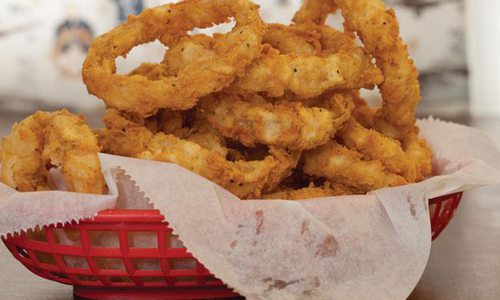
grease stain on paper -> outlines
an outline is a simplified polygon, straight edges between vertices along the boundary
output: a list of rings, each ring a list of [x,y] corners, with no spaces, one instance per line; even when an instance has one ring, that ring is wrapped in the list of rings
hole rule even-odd
[[[409,196],[407,196],[407,202],[409,205],[409,209],[410,213],[416,221],[417,219],[418,221],[418,218],[415,206],[413,202],[411,201],[411,197]]]
[[[256,224],[256,233],[257,235],[261,234],[262,230],[262,227],[264,223],[264,214],[263,210],[259,210],[255,212]]]
[[[270,277],[262,280],[265,283],[273,282],[267,287],[266,291],[270,291],[274,289],[281,290],[285,288],[290,285],[300,282],[301,280],[298,279],[287,282],[286,281],[277,279],[278,280],[272,280],[274,279]]]
[[[321,257],[332,257],[336,255],[337,254],[339,245],[336,239],[333,235],[329,235],[319,244],[318,244],[316,253],[315,254],[316,257],[320,256]]]
[[[320,287],[321,283],[318,276],[314,276],[312,280],[314,287],[316,288]]]
[[[310,221],[308,220],[304,220],[301,227],[301,235],[303,235],[308,232],[309,232],[310,228]]]

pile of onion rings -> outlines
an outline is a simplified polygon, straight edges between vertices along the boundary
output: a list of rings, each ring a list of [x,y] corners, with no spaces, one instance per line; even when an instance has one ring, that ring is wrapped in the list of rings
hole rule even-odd
[[[420,99],[418,73],[399,34],[399,25],[393,10],[388,10],[382,0],[304,0],[291,25],[267,24],[260,17],[257,5],[248,0],[186,0],[173,4],[168,4],[148,9],[95,40],[83,65],[82,75],[89,92],[106,103],[105,128],[94,131],[93,145],[107,153],[137,158],[175,163],[217,183],[242,199],[303,199],[336,195],[361,194],[377,189],[419,182],[432,174],[432,153],[426,142],[419,137],[414,111]],[[17,155],[8,148],[19,135],[19,127],[4,142],[3,164],[7,167],[1,179],[22,190],[46,189],[42,150],[21,156],[22,160],[37,162],[27,179],[13,181],[13,174],[6,174],[17,168],[6,155]],[[115,58],[125,56],[133,47],[156,40],[168,47],[162,63],[144,63],[128,74],[116,74]],[[211,36],[189,33],[196,28],[206,28],[232,20],[237,24],[230,32]],[[382,106],[370,107],[360,95],[360,89],[372,89],[377,85],[381,92]],[[327,17],[339,9],[344,17],[344,30],[334,29],[326,24]],[[89,192],[102,192],[101,187]]]

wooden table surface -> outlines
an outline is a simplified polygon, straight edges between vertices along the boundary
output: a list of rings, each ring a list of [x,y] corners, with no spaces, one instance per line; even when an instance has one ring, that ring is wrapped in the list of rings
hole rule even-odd
[[[486,300],[500,299],[500,186],[496,186],[474,190],[465,194],[458,211],[451,223],[438,239],[433,243],[429,263],[422,278],[409,299],[414,300]],[[73,299],[71,287],[50,282],[35,276],[28,271],[11,256],[2,244],[0,248],[0,299],[59,300]],[[500,120],[483,120],[473,122],[472,125],[488,129],[493,133],[499,133]],[[0,116],[0,136],[6,132],[6,124],[11,124],[15,117],[4,117]]]
[[[500,299],[500,187],[491,187],[474,190],[465,194],[455,217],[439,238],[433,242],[430,259],[423,276],[409,299],[414,300],[449,300]]]

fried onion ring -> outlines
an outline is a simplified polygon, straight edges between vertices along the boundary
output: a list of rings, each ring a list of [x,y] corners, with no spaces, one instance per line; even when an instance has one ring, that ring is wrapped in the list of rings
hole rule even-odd
[[[323,50],[332,53],[338,52],[342,49],[351,49],[357,47],[351,32],[348,33],[339,31],[325,24],[328,16],[336,11],[337,7],[333,1],[317,0],[304,0],[302,5],[293,18],[294,25],[290,26],[298,27],[310,32],[317,32],[321,35],[320,42]]]
[[[320,33],[296,26],[288,26],[280,24],[268,24],[262,42],[270,45],[274,48],[280,51],[281,54],[287,54],[294,53],[298,55],[317,54],[321,52],[321,45],[320,40],[321,38]]]
[[[62,173],[69,191],[85,193],[103,194],[106,189],[98,156],[99,149],[95,135],[85,123],[83,118],[72,114],[65,110],[51,113],[38,112],[22,121],[13,127],[12,132],[2,140],[2,167],[1,178],[4,183],[22,192],[50,190],[48,179],[48,170],[54,167],[61,167]]]
[[[281,45],[284,41],[277,40],[278,50],[266,44],[262,55],[248,67],[244,76],[237,79],[226,91],[235,94],[246,94],[265,93],[271,97],[279,97],[290,91],[303,98],[309,98],[319,96],[324,92],[333,89],[370,88],[384,80],[380,69],[371,63],[371,58],[363,49],[356,46],[350,37],[333,29],[327,29],[311,25],[314,29],[318,29],[317,33],[308,27],[267,27],[271,31],[286,31],[288,36],[288,44]],[[183,38],[166,53],[163,63],[173,72],[178,72],[183,66],[197,63],[201,58],[210,56],[210,45],[219,40],[219,36],[211,37],[204,35],[196,35]],[[313,48],[306,49],[309,44],[308,40],[314,40],[316,34],[323,34],[319,41],[325,48],[320,53],[312,54]],[[292,50],[294,44],[300,44],[303,51],[309,54],[286,53]],[[303,39],[299,32],[311,32],[307,39]],[[317,52],[317,50],[315,45],[313,50]],[[267,39],[271,38],[268,33]]]
[[[342,11],[345,21],[345,26],[348,31],[356,32],[359,36],[368,52],[376,58],[376,62],[384,74],[384,82],[379,85],[383,101],[382,111],[381,115],[386,122],[394,126],[401,132],[400,137],[411,130],[415,123],[415,109],[420,100],[420,88],[418,78],[418,72],[413,61],[409,57],[408,49],[399,35],[399,26],[393,9],[387,9],[383,1],[379,0],[360,0],[356,1],[346,0],[329,0],[334,2]]]
[[[244,77],[238,79],[228,88],[228,92],[240,94],[266,93],[269,97],[279,97],[289,91],[303,98],[317,97],[326,91],[336,89],[371,88],[382,81],[383,77],[378,68],[371,64],[371,59],[360,48],[341,51],[324,56],[310,55],[297,55],[293,54],[281,55],[279,51],[271,47],[267,47],[260,58],[256,59],[249,69]]]
[[[130,71],[129,76],[139,75],[148,78],[148,79],[153,81],[155,80],[159,80],[164,77],[170,76],[170,74],[168,70],[165,66],[161,64],[149,63],[143,63],[138,67],[131,72]]]
[[[307,23],[311,22],[317,24],[324,24],[329,14],[336,12],[336,7],[333,1],[323,0],[304,0],[301,6],[294,16],[292,20],[293,22],[298,24],[303,23]]]
[[[121,156],[134,157],[145,149],[147,145],[155,134],[149,129],[145,127],[145,123],[141,118],[134,121],[130,120],[131,116],[124,116],[124,114],[115,109],[107,109],[103,119],[106,128],[97,131],[99,143],[103,152]]]
[[[185,139],[189,141],[193,142],[208,150],[216,153],[225,158],[228,154],[229,150],[225,145],[225,140],[219,132],[212,128],[208,126],[204,126],[196,129],[189,133],[189,134]]]
[[[353,195],[357,193],[352,189],[340,184],[331,184],[327,182],[324,186],[319,187],[313,186],[308,187],[299,189],[294,189],[286,188],[280,191],[275,192],[268,194],[263,195],[263,199],[288,200],[300,200],[316,198],[347,195]]]
[[[220,150],[222,144],[218,144],[214,139],[203,135],[197,138],[191,137],[184,139],[172,134],[165,134],[161,132],[155,134],[145,127],[142,122],[127,119],[128,115],[113,109],[108,109],[105,119],[105,123],[108,128],[100,131],[100,141],[104,151],[111,154],[128,156],[138,158],[175,163],[202,176],[219,184],[241,198],[258,198],[264,192],[274,189],[283,179],[289,175],[298,162],[300,156],[299,152],[288,153],[284,150],[273,148],[269,149],[269,154],[263,160],[255,161],[230,161],[223,155],[228,153]]]
[[[223,135],[215,128],[213,128],[207,119],[209,117],[203,112],[202,114],[202,109],[198,109],[193,113],[192,120],[192,124],[193,123],[191,127],[185,127],[179,130],[171,132],[176,136],[187,140],[196,143],[202,147],[206,149],[217,153],[225,158],[228,156],[229,150],[226,146],[226,141]],[[164,133],[168,132],[162,131]]]
[[[378,161],[364,161],[361,154],[356,151],[347,148],[332,141],[313,150],[304,152],[303,156],[304,160],[304,165],[303,169],[306,174],[325,178],[334,183],[339,183],[356,189],[365,192],[382,188],[402,185],[407,183],[403,177],[386,171],[383,165]]]
[[[426,178],[432,174],[432,158],[433,154],[431,149],[426,141],[418,137],[418,128],[415,127],[410,134],[403,139],[403,145],[405,152],[409,159],[415,163],[417,170],[417,176],[416,181],[420,181]]]
[[[418,137],[418,128],[414,127],[411,131],[403,136],[401,136],[401,132],[395,127],[387,122],[380,116],[381,111],[375,108],[368,106],[365,100],[358,96],[353,98],[356,102],[356,106],[352,113],[354,119],[367,128],[374,128],[388,138],[401,141],[402,147],[408,160],[410,160],[415,167],[416,171],[416,176],[413,181],[421,181],[432,174],[432,151],[426,141]],[[410,178],[406,178],[411,182]]]
[[[236,139],[248,147],[253,147],[257,144],[262,144],[294,150],[303,150],[310,149],[327,142],[342,125],[336,118],[342,118],[344,110],[335,112],[319,107],[305,107],[299,102],[280,102],[273,104],[258,96],[246,97],[243,101],[239,96],[221,95],[216,99],[209,99],[206,110],[208,121],[226,137]]]
[[[338,137],[342,140],[343,144],[350,148],[358,151],[370,160],[378,160],[386,167],[388,171],[395,173],[404,177],[409,182],[414,182],[417,177],[417,172],[415,164],[409,158],[403,150],[402,146],[398,141],[385,136],[374,130],[367,129],[360,124],[352,117],[338,133]]]
[[[413,62],[408,56],[408,51],[399,35],[399,27],[393,10],[386,10],[384,3],[380,0],[375,1],[367,0],[359,1],[331,0],[325,1],[309,0],[304,3],[294,19],[295,23],[305,26],[318,25],[323,25],[328,14],[334,12],[337,7],[342,9],[342,13],[345,19],[344,28],[349,34],[358,33],[368,52],[375,56],[377,65],[381,68],[384,75],[384,82],[379,85],[384,103],[383,107],[377,109],[376,113],[372,114],[371,127],[385,134],[401,140],[412,129],[415,122],[415,109],[420,99],[420,92],[418,80],[418,73]]]
[[[355,107],[352,113],[353,117],[362,125],[367,128],[374,129],[386,136],[397,140],[402,141],[407,134],[407,132],[403,132],[397,127],[387,122],[383,117],[380,107],[372,107],[365,103],[360,103],[358,102]]]
[[[146,10],[136,17],[131,16],[128,21],[94,40],[83,66],[82,75],[89,92],[104,100],[108,106],[129,112],[135,112],[143,116],[153,115],[159,108],[168,108],[183,110],[192,108],[201,97],[222,89],[229,84],[238,76],[242,76],[246,66],[261,54],[261,42],[264,31],[264,26],[258,12],[258,6],[247,0],[187,0],[174,4],[168,4]],[[227,21],[233,15],[237,23],[231,32],[220,37],[211,47],[211,56],[196,59],[195,63],[186,64],[173,76],[152,80],[140,75],[131,76],[116,74],[115,59],[119,56],[125,56],[134,46],[150,42],[162,37],[166,40],[165,36],[179,36],[196,27],[207,27]]]
[[[169,162],[177,164],[204,177],[213,181],[243,199],[261,197],[262,192],[270,190],[276,187],[282,179],[289,175],[299,159],[297,154],[291,155],[286,152],[287,151],[270,148],[270,155],[263,160],[259,161],[242,161],[230,162],[216,152],[207,150],[196,143],[181,139],[173,135],[167,135],[160,133],[155,136],[148,145],[145,151],[137,155],[137,158]]]

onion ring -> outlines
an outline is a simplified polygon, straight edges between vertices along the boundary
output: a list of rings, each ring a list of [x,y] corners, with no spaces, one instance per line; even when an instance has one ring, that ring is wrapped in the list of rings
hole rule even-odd
[[[432,151],[426,141],[418,137],[418,128],[414,127],[410,132],[402,136],[400,131],[394,126],[388,123],[380,116],[381,112],[379,109],[368,106],[365,100],[359,97],[354,97],[356,102],[356,106],[352,113],[354,119],[367,128],[373,128],[384,135],[395,140],[400,140],[405,155],[409,161],[411,161],[415,168],[416,172],[416,177],[406,177],[410,182],[421,181],[432,174]]]
[[[136,17],[131,16],[128,21],[94,40],[83,66],[82,75],[89,92],[104,100],[108,106],[129,112],[135,112],[143,116],[153,115],[159,108],[170,108],[178,110],[190,109],[197,103],[198,99],[215,91],[219,91],[229,84],[238,76],[242,76],[246,66],[259,56],[262,50],[261,41],[265,29],[258,12],[258,6],[247,0],[187,0],[174,4],[168,4],[146,10]],[[119,56],[125,56],[134,46],[150,42],[162,37],[169,36],[173,38],[197,27],[208,27],[228,20],[232,15],[235,19],[237,24],[231,32],[220,37],[213,46],[214,55],[186,65],[173,76],[152,80],[139,75],[130,76],[116,74],[115,59]]]
[[[156,116],[156,130],[153,132],[162,132],[167,134],[174,133],[178,132],[182,130],[186,121],[185,111],[175,111],[168,109],[164,109],[159,112]]]
[[[196,130],[192,130],[185,138],[185,140],[196,143],[205,149],[212,151],[218,154],[222,157],[227,158],[229,150],[225,145],[225,141],[221,134],[214,129],[208,126],[199,126]]]
[[[415,127],[410,134],[403,139],[403,145],[405,152],[409,159],[415,163],[417,170],[417,176],[416,181],[420,181],[426,178],[432,174],[432,160],[433,154],[431,149],[426,141],[418,137],[418,128]]]
[[[289,175],[298,162],[300,155],[299,151],[290,154],[286,151],[279,149],[271,148],[268,155],[261,161],[228,161],[224,155],[228,153],[220,150],[221,144],[199,132],[201,136],[197,138],[191,136],[186,139],[170,134],[165,134],[161,132],[155,134],[145,127],[141,121],[128,119],[126,114],[113,109],[108,109],[105,118],[105,123],[108,128],[100,131],[100,142],[105,152],[112,154],[175,163],[183,167],[219,184],[241,198],[258,198],[264,192],[274,189],[283,179]]]
[[[149,129],[145,127],[145,120],[138,118],[132,122],[131,116],[126,116],[121,112],[115,109],[107,109],[103,119],[106,128],[97,131],[99,143],[103,152],[121,156],[134,157],[145,149],[147,145],[155,134]]]
[[[326,91],[334,89],[369,88],[384,81],[380,69],[371,63],[371,57],[365,53],[362,48],[356,47],[354,43],[350,37],[333,29],[320,29],[325,36],[319,38],[325,43],[326,51],[314,54],[304,54],[300,55],[295,53],[281,54],[291,50],[292,45],[300,43],[303,52],[313,52],[313,48],[307,49],[309,42],[301,37],[297,32],[314,32],[308,27],[301,28],[299,25],[295,30],[293,26],[287,30],[289,44],[285,44],[276,49],[266,44],[262,55],[248,67],[244,76],[239,78],[228,87],[224,92],[236,94],[252,94],[264,92],[271,97],[279,97],[289,91],[303,98],[317,97]],[[219,40],[219,36],[211,37],[204,35],[196,35],[183,38],[166,53],[163,63],[173,72],[178,72],[183,66],[197,63],[201,58],[210,56],[210,45]],[[267,30],[280,32],[286,30],[285,27],[270,26]],[[342,37],[341,41],[336,41],[338,37]],[[308,39],[314,39],[314,35]]]
[[[311,23],[302,23],[300,24],[294,24],[286,26],[279,24],[269,24],[263,38],[263,42],[268,44],[280,51],[281,54],[287,54],[294,53],[299,55],[306,54],[326,55],[339,52],[340,51],[354,49],[358,48],[353,38],[349,35],[343,32],[337,30],[329,26]]]
[[[319,33],[317,32],[296,26],[288,26],[280,24],[268,24],[266,31],[263,37],[263,43],[271,45],[274,48],[279,50],[281,54],[287,54],[294,53],[298,55],[317,54],[321,52],[321,46],[320,41],[321,37]]]
[[[276,187],[282,179],[289,175],[298,161],[299,154],[290,155],[286,151],[270,148],[270,155],[259,161],[242,161],[230,162],[216,152],[205,149],[196,143],[181,139],[173,135],[166,135],[159,132],[151,141],[148,145],[145,151],[137,155],[137,158],[161,161],[175,163],[208,179],[213,181],[243,199],[261,197],[262,193]]]
[[[352,189],[340,184],[330,184],[328,183],[321,187],[312,186],[295,190],[290,188],[268,194],[263,194],[263,199],[290,200],[300,200],[316,198],[329,197],[333,196],[352,195],[357,193]]]
[[[337,7],[333,1],[317,0],[304,0],[302,5],[298,11],[295,14],[292,20],[295,24],[291,26],[302,28],[302,29],[308,31],[314,31],[319,33],[321,37],[320,40],[323,50],[332,53],[338,52],[342,49],[352,49],[356,47],[354,37],[351,32],[348,33],[337,30],[325,24],[328,16],[336,11]]]
[[[299,102],[280,102],[273,104],[258,96],[246,97],[244,101],[239,96],[220,95],[214,99],[208,99],[205,111],[208,115],[208,121],[226,137],[236,139],[248,147],[253,147],[257,144],[262,144],[294,150],[302,150],[311,149],[327,142],[342,125],[342,122],[337,122],[336,117],[342,118],[344,110],[335,112],[319,107],[305,107]]]
[[[281,55],[279,51],[271,47],[267,47],[261,57],[255,60],[244,76],[238,79],[228,88],[227,92],[242,94],[265,93],[271,97],[279,97],[289,91],[303,98],[310,98],[318,96],[326,91],[336,89],[371,88],[382,81],[383,77],[378,68],[371,64],[371,60],[361,48],[356,49],[344,50],[324,56],[310,55],[297,55],[293,54]]]
[[[223,135],[215,128],[213,128],[206,118],[208,117],[206,114],[202,113],[202,109],[198,109],[194,111],[191,122],[192,122],[191,127],[185,127],[179,130],[171,132],[176,136],[192,142],[196,143],[205,149],[212,151],[220,155],[225,158],[228,156],[229,150],[226,146],[226,141]],[[164,133],[168,133],[169,132],[161,131]]]
[[[317,0],[304,0],[301,6],[294,16],[292,20],[295,23],[307,23],[311,22],[317,24],[324,24],[329,14],[336,12],[336,7],[333,1]]]
[[[420,92],[418,80],[418,73],[413,61],[408,56],[408,51],[399,35],[399,27],[393,10],[386,10],[384,3],[380,0],[375,1],[367,0],[360,1],[332,0],[325,1],[309,0],[304,3],[294,19],[295,23],[307,26],[311,24],[321,25],[325,23],[327,15],[335,11],[336,7],[341,8],[345,20],[344,24],[345,30],[351,34],[358,33],[368,52],[375,56],[377,65],[381,68],[385,78],[383,83],[379,85],[384,104],[372,117],[372,126],[379,131],[401,140],[413,127],[415,120],[415,109],[420,99]]]
[[[143,76],[153,81],[155,80],[159,80],[164,77],[170,76],[169,70],[165,66],[161,64],[149,63],[144,63],[129,73],[129,77],[130,76],[138,75]]]
[[[117,155],[134,157],[139,153],[144,151],[156,133],[173,134],[176,136],[197,143],[204,148],[220,153],[224,158],[227,154],[228,150],[224,145],[223,137],[212,128],[208,126],[208,122],[204,121],[197,121],[192,128],[183,127],[184,121],[180,111],[162,110],[153,118],[147,119],[142,119],[130,114],[124,113],[114,109],[107,109],[103,120],[106,128],[98,131],[99,143],[105,152]]]
[[[398,141],[385,136],[374,130],[367,129],[360,124],[352,117],[345,125],[345,127],[338,132],[338,138],[349,148],[357,150],[368,159],[380,161],[389,171],[402,176],[409,182],[415,182],[417,175],[416,165],[409,158],[403,150],[402,146]]]
[[[351,49],[358,49],[356,43],[352,37],[345,33],[337,30],[329,26],[325,25],[303,24],[299,25],[295,25],[308,30],[313,30],[319,33],[321,37],[320,42],[322,49],[323,54],[336,53],[340,51],[348,51]]]
[[[98,156],[99,149],[95,135],[85,123],[83,118],[72,114],[65,110],[52,113],[38,112],[22,121],[13,127],[11,134],[2,140],[2,167],[1,178],[4,183],[22,192],[49,190],[48,173],[49,169],[55,167],[61,167],[65,182],[69,191],[85,193],[103,194],[106,189]]]
[[[345,20],[345,26],[349,31],[356,32],[359,36],[368,52],[376,58],[376,62],[384,74],[384,82],[379,85],[383,100],[382,115],[384,120],[395,127],[401,132],[400,136],[410,131],[415,123],[415,110],[420,98],[420,88],[418,78],[418,72],[413,61],[409,57],[408,50],[399,35],[399,26],[393,9],[387,10],[382,0],[360,0],[356,1],[346,0],[331,0],[341,9]]]
[[[367,105],[360,106],[358,104],[353,111],[353,117],[361,124],[365,127],[368,128],[374,129],[386,136],[397,140],[402,141],[407,134],[407,132],[403,132],[397,127],[387,122],[383,117],[382,110],[378,107],[371,107]]]
[[[325,178],[333,183],[339,183],[356,189],[362,192],[366,192],[386,187],[392,187],[407,184],[406,180],[400,176],[386,171],[383,165],[378,161],[364,161],[361,154],[355,151],[349,149],[332,141],[313,150],[304,152],[303,156],[304,160],[304,165],[303,169],[306,174]]]

